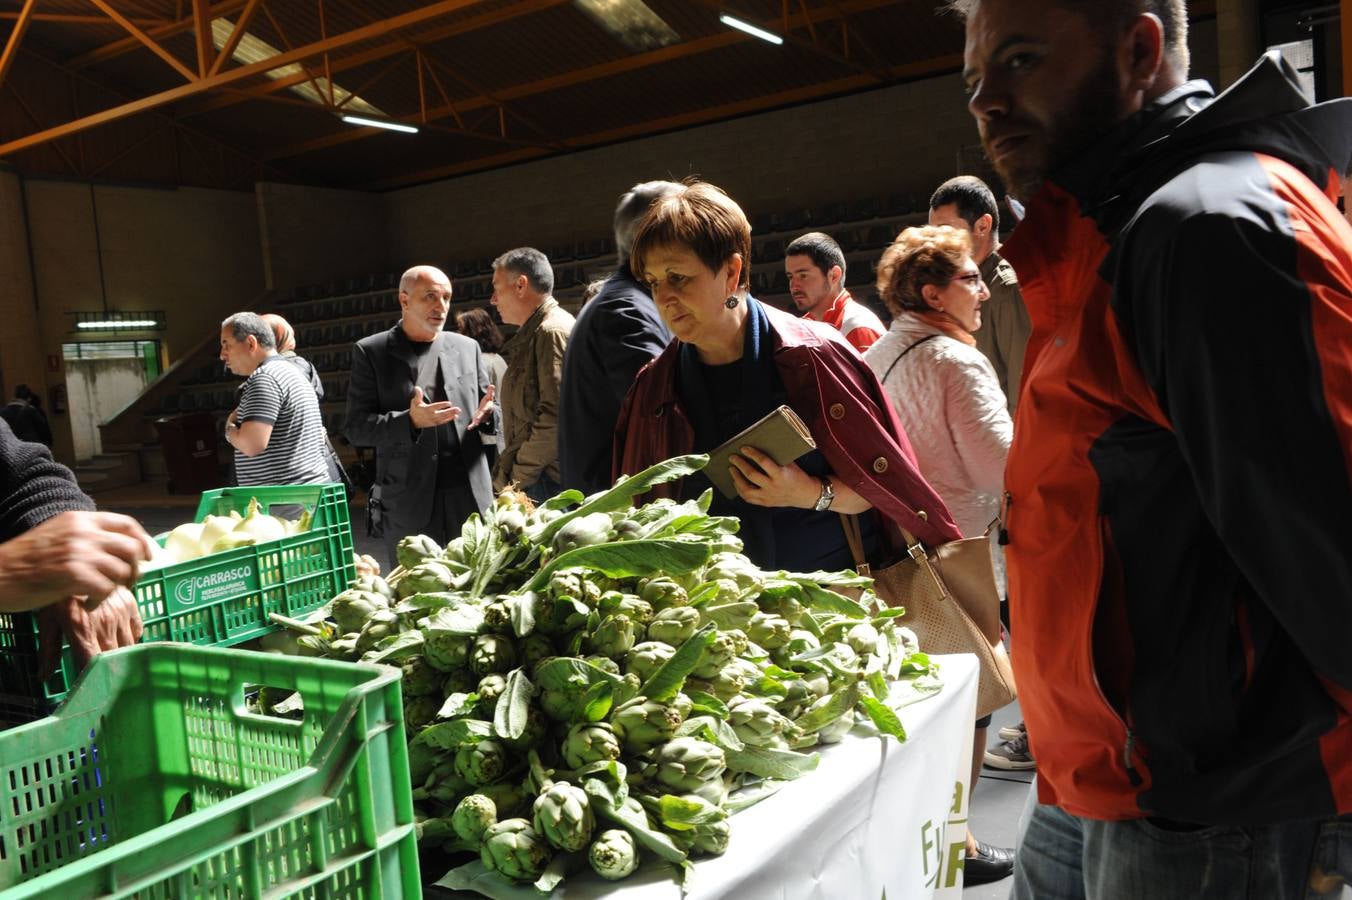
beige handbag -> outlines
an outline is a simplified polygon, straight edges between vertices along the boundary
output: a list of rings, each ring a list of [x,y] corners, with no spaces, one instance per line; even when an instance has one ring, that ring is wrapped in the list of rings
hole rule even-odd
[[[899,621],[917,634],[921,650],[929,654],[974,653],[980,661],[977,718],[983,717],[1011,702],[1017,696],[1012,668],[1001,638],[999,598],[988,537],[960,539],[928,551],[906,529],[900,529],[909,557],[874,573],[865,560],[859,523],[855,516],[841,515],[842,524],[859,572],[874,578],[876,594],[891,607],[905,607],[906,613]]]

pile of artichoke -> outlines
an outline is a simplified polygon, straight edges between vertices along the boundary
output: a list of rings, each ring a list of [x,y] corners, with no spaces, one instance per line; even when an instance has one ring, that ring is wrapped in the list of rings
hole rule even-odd
[[[698,471],[706,457],[690,456],[667,461],[590,498],[569,490],[535,509],[521,494],[505,491],[484,516],[473,516],[446,548],[421,535],[403,539],[392,582],[365,576],[308,621],[300,652],[401,665],[410,765],[421,841],[478,855],[482,863],[509,880],[551,891],[566,875],[589,866],[604,879],[624,879],[646,855],[689,873],[689,858],[724,853],[730,836],[730,815],[817,766],[813,745],[838,740],[859,722],[905,739],[887,695],[903,679],[917,698],[939,689],[932,665],[896,620],[902,610],[882,608],[864,578],[851,573],[763,572],[742,555],[736,519],[708,516],[709,495],[685,503],[661,499],[635,508],[632,501],[660,483]]]

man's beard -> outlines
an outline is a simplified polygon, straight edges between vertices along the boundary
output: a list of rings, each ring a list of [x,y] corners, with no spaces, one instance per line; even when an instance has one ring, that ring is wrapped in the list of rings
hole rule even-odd
[[[1122,119],[1119,77],[1112,53],[1105,46],[1099,64],[1079,86],[1064,110],[1044,131],[1045,151],[1042,159],[1023,161],[1008,159],[992,163],[1012,196],[1026,202],[1040,190],[1044,181],[1115,127]]]

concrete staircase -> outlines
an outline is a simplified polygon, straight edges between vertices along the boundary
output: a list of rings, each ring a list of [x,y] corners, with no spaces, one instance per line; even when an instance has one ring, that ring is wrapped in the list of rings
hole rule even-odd
[[[78,462],[74,469],[74,474],[82,490],[91,495],[116,488],[139,483],[142,479],[142,471],[140,455],[134,452],[117,452],[100,454],[88,460]]]

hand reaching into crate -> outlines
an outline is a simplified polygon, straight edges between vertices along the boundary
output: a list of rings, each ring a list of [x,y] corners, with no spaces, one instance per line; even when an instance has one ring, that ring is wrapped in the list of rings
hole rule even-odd
[[[104,598],[120,587],[135,587],[140,562],[150,560],[155,548],[152,540],[135,519],[114,513],[79,511],[67,511],[53,517],[0,545],[0,611],[15,612],[32,610],[74,596]]]
[[[142,620],[135,600],[129,589],[118,587],[102,600],[90,600],[84,597],[70,597],[48,606],[38,613],[41,676],[51,676],[59,663],[63,637],[71,645],[77,669],[81,669],[99,652],[136,644],[142,635]]]

